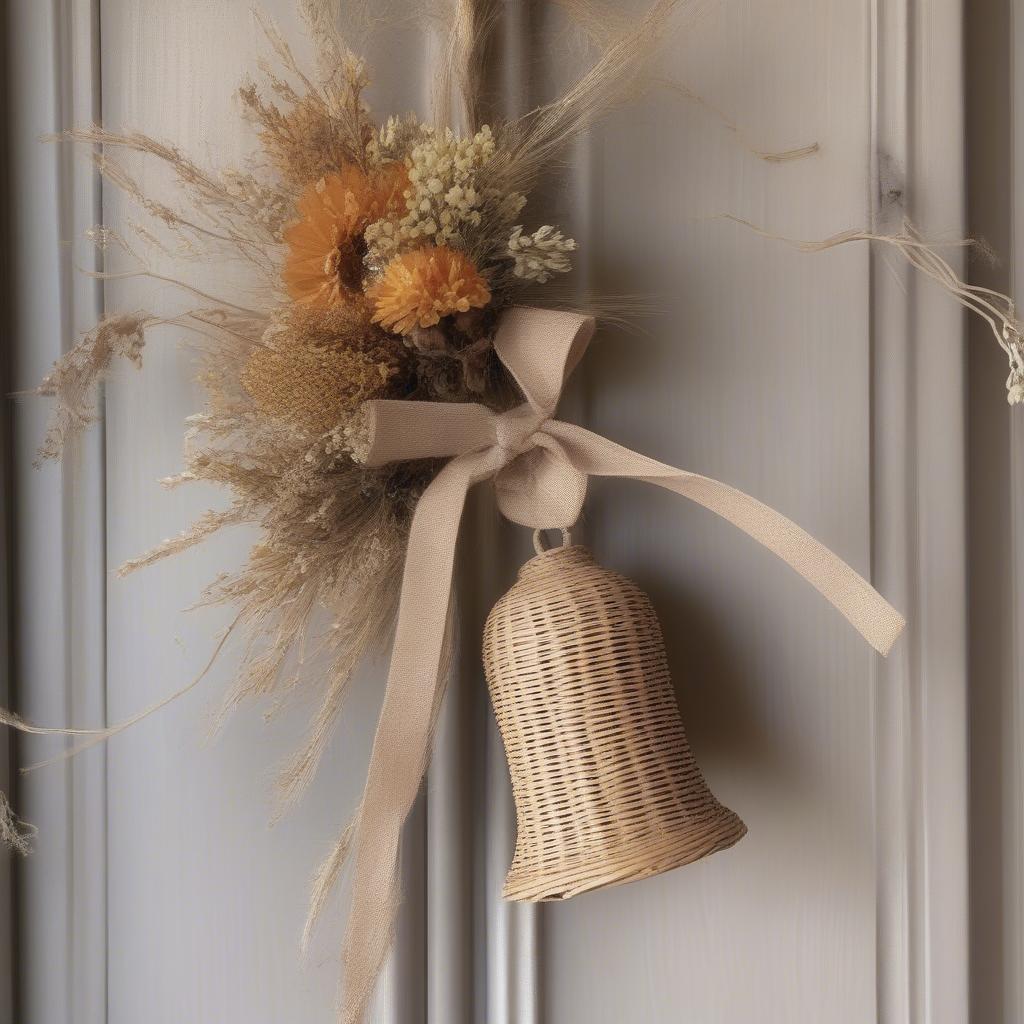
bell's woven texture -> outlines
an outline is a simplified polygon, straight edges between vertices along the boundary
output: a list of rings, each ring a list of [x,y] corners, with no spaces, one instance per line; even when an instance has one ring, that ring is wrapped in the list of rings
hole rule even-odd
[[[733,845],[747,832],[742,820],[713,797],[689,748],[671,684],[660,626],[650,600],[633,582],[596,564],[588,549],[574,544],[544,552],[524,565],[515,584],[493,608],[485,625],[483,651],[488,683],[510,766],[518,823],[516,852],[502,893],[507,899],[529,901],[564,899],[589,890],[644,878],[691,862]]]

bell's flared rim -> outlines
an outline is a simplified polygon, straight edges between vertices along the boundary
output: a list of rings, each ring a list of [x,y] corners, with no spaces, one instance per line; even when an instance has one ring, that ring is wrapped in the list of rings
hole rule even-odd
[[[737,814],[720,804],[718,813],[699,823],[646,842],[636,839],[611,852],[605,849],[581,852],[547,865],[535,863],[517,864],[515,857],[502,890],[504,899],[521,902],[549,902],[565,900],[586,892],[642,880],[690,864],[735,845],[747,832],[747,827]]]

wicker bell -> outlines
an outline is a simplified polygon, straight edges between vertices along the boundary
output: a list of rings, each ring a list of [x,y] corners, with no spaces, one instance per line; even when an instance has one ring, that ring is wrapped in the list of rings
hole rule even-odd
[[[596,564],[588,549],[574,544],[543,552],[524,565],[515,584],[493,608],[485,625],[483,648],[487,680],[510,766],[518,824],[516,851],[502,894],[508,899],[530,901],[565,899],[585,891],[640,879],[678,867],[735,844],[747,832],[742,820],[713,797],[690,751],[674,696],[658,619],[648,598],[633,582]]]

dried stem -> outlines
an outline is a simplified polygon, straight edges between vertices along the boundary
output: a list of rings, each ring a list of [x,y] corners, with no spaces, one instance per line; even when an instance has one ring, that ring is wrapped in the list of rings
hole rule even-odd
[[[860,241],[884,245],[896,251],[912,266],[939,285],[958,303],[987,322],[995,339],[1007,356],[1010,372],[1006,384],[1008,402],[1012,405],[1024,402],[1024,328],[1017,318],[1013,299],[1003,293],[964,282],[945,259],[936,251],[939,243],[926,241],[908,220],[900,234],[889,234],[860,230],[848,230],[821,240],[799,240],[769,232],[742,218],[726,214],[723,218],[742,225],[763,237],[784,242],[804,252],[820,252],[843,245]],[[972,239],[957,239],[941,243],[945,246],[966,247],[979,245]]]

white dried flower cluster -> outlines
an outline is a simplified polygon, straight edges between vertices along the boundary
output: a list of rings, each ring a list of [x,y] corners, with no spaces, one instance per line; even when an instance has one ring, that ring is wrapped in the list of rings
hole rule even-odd
[[[328,467],[342,461],[364,461],[368,455],[369,445],[369,428],[362,410],[359,410],[351,420],[338,424],[329,431],[321,435],[304,456],[307,463]]]
[[[348,423],[335,428],[331,435],[327,447],[328,453],[339,458],[346,457],[357,463],[364,463],[369,456],[370,440],[370,425],[364,410],[360,409]]]
[[[554,274],[567,272],[572,268],[568,254],[576,249],[577,244],[574,239],[568,238],[550,225],[544,225],[532,234],[523,234],[522,226],[515,226],[508,243],[508,253],[515,261],[514,274],[522,279],[545,283]]]
[[[446,128],[443,133],[424,128],[425,137],[413,147],[406,158],[410,187],[405,193],[407,213],[398,223],[384,219],[371,224],[364,234],[372,258],[383,262],[402,249],[427,243],[466,249],[466,232],[481,225],[484,207],[490,207],[498,218],[513,219],[526,203],[526,197],[516,192],[501,196],[493,190],[478,186],[477,175],[494,154],[496,147],[491,129],[485,125],[471,138],[462,138]]]
[[[432,128],[422,125],[413,114],[399,117],[389,116],[380,129],[377,137],[368,143],[367,152],[372,162],[381,163],[403,159],[405,155],[431,135]]]

